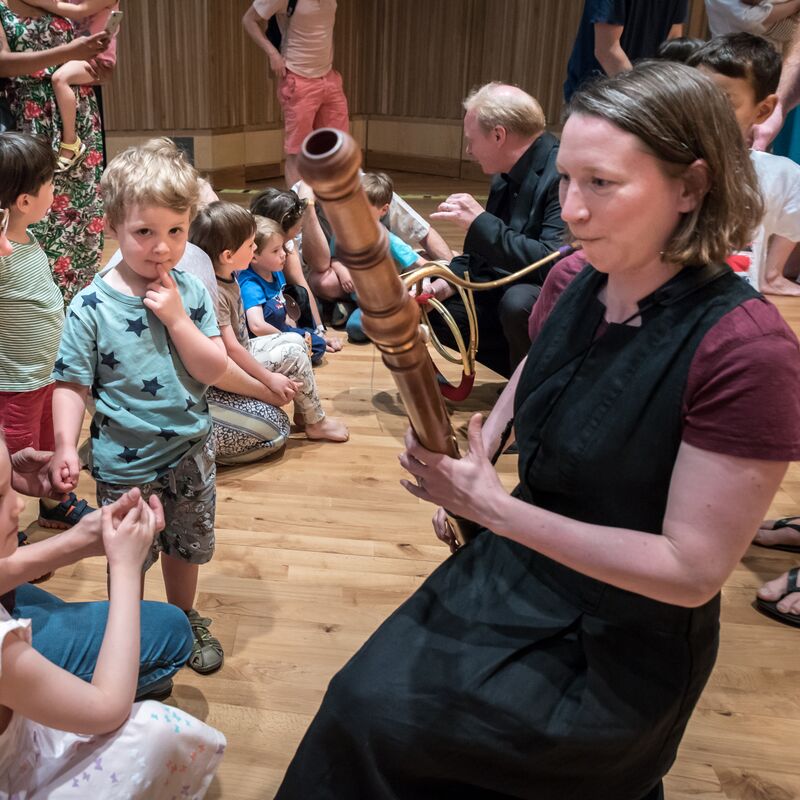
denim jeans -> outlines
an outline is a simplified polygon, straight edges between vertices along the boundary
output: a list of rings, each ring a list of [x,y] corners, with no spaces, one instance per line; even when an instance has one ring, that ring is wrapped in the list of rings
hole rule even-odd
[[[106,625],[108,610],[108,602],[66,602],[29,583],[16,588],[16,601],[12,616],[16,619],[23,618],[32,619],[32,646],[50,661],[83,680],[90,681],[95,668]],[[143,601],[141,605],[141,624],[140,665],[137,697],[147,692],[152,685],[166,677],[174,675],[186,662],[191,652],[193,638],[188,620],[184,612],[176,607],[162,602]]]

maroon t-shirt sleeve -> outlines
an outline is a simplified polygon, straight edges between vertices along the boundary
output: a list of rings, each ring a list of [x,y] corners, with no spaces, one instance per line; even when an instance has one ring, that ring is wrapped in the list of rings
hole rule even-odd
[[[587,263],[586,255],[579,251],[561,260],[551,269],[544,282],[541,292],[534,305],[528,323],[529,340],[533,341],[538,335],[545,321],[551,312],[561,294]]]
[[[706,333],[693,358],[688,374],[682,409],[684,426],[682,440],[701,449],[737,457],[781,461],[800,461],[800,350],[797,339],[776,308],[766,300],[754,297],[724,316]],[[585,255],[579,252],[559,262],[549,273],[529,319],[529,332],[532,341],[537,337],[562,292],[586,264]]]
[[[781,461],[800,460],[800,352],[796,338],[773,305],[765,300],[756,298],[745,302],[727,314],[707,332],[696,352],[690,368],[683,404],[684,429],[683,440],[701,449],[737,457]]]

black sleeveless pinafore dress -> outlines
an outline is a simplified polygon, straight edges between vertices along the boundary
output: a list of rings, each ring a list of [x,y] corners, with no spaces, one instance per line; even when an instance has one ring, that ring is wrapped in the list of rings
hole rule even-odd
[[[633,800],[659,796],[661,780],[673,763],[683,731],[714,664],[718,643],[719,596],[699,608],[685,608],[654,601],[584,576],[518,544],[486,531],[448,559],[375,633],[335,677],[288,770],[277,796],[280,800],[330,799],[414,800],[527,798],[531,800]],[[758,294],[725,267],[687,268],[639,304],[642,326],[610,325],[597,337],[605,309],[596,297],[606,278],[588,265],[564,291],[531,349],[516,395],[515,422],[520,449],[518,498],[575,520],[660,534],[673,467],[682,436],[682,401],[692,357],[706,332],[728,311]]]

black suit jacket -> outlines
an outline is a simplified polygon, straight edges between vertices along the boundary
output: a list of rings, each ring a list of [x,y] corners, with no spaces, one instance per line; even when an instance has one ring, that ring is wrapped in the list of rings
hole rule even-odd
[[[475,219],[467,232],[464,244],[464,253],[451,261],[451,269],[461,276],[468,270],[473,281],[485,282],[502,277],[546,256],[564,244],[565,225],[562,220],[558,191],[559,180],[555,165],[559,142],[553,135],[545,132],[531,146],[517,164],[529,158],[530,167],[522,180],[510,220],[497,215],[498,207],[502,205],[508,190],[508,183],[501,174],[493,177],[485,211]],[[543,282],[545,274],[541,269],[522,280],[539,284]]]

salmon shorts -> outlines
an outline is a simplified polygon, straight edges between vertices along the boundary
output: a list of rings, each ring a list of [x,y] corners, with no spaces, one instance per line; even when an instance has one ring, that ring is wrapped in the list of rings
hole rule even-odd
[[[299,153],[304,139],[313,130],[324,127],[331,127],[349,133],[349,114],[347,100],[343,90],[341,73],[332,69],[324,76],[317,78],[309,78],[298,75],[288,70],[286,75],[279,84],[278,95],[284,118],[284,151],[286,155],[294,155]]]

